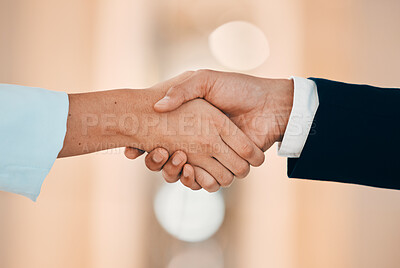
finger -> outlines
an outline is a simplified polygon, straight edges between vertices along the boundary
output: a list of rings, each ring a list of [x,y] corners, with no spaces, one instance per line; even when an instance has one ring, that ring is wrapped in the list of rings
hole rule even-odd
[[[178,181],[181,176],[182,169],[185,164],[187,160],[187,158],[186,154],[182,151],[176,151],[170,158],[166,164],[164,165],[162,174],[164,178],[167,182],[172,183]]]
[[[222,140],[240,156],[248,162],[253,166],[260,166],[264,162],[265,158],[263,151],[259,148],[228,118],[226,117],[222,120],[225,122],[218,122],[221,124],[219,129]]]
[[[165,163],[167,162],[169,158],[169,154],[168,151],[163,148],[156,148],[148,154],[147,155],[145,159],[145,163],[148,168],[149,169],[153,171],[160,171]]]
[[[196,181],[194,175],[194,168],[189,164],[185,164],[183,168],[182,174],[180,178],[181,183],[187,187],[193,190],[199,190],[202,188]]]
[[[194,169],[195,177],[198,184],[207,191],[210,192],[215,192],[219,190],[220,186],[214,177],[209,174],[208,172],[203,169],[199,167],[195,166]]]
[[[124,152],[125,156],[129,159],[135,159],[143,154],[145,151],[140,150],[135,148],[130,147],[126,147]]]
[[[237,177],[239,178],[243,178],[247,176],[250,171],[250,166],[248,162],[241,157],[227,145],[225,144],[223,140],[221,140],[220,144],[213,146],[213,148],[212,155],[225,167]]]
[[[169,89],[164,98],[158,101],[154,106],[155,111],[160,112],[165,112],[174,110],[186,102],[196,98],[203,98],[212,87],[213,82],[214,78],[211,71],[205,70],[201,70],[195,72],[181,83],[174,85]]]
[[[201,166],[208,174],[212,176],[219,185],[220,186],[224,187],[228,187],[232,184],[234,177],[232,173],[224,166],[217,160],[213,158],[208,158],[203,161],[202,160]],[[195,177],[197,182],[205,189],[208,190],[207,188],[213,188],[211,187],[205,187],[199,179],[197,175],[197,173],[195,173]]]

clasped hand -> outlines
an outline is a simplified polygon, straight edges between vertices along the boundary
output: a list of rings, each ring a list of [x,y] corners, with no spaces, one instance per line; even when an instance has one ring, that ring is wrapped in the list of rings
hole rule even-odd
[[[126,149],[125,154],[128,158],[133,159],[137,157],[145,151],[150,152],[146,157],[145,161],[148,168],[154,171],[163,170],[163,176],[167,182],[175,182],[180,179],[184,185],[194,190],[202,188],[210,192],[217,191],[221,186],[225,187],[231,184],[234,177],[243,178],[249,173],[250,165],[259,167],[264,161],[263,151],[267,150],[273,143],[282,139],[292,106],[293,92],[293,86],[292,81],[284,79],[267,79],[232,73],[227,73],[205,70],[193,72],[187,72],[175,78],[146,90],[142,93],[150,97],[154,107],[149,108],[141,107],[146,114],[140,118],[151,118],[156,121],[151,132],[144,133],[138,132],[141,141],[147,141],[138,145],[134,144]]]

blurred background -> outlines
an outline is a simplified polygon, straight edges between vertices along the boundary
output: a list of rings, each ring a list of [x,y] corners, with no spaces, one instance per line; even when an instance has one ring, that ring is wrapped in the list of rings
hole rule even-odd
[[[293,268],[400,267],[400,192],[335,183],[288,179],[286,175],[286,159],[277,157],[275,147],[267,152],[266,164],[253,170],[247,179],[236,181],[232,187],[213,195],[187,192],[177,184],[166,185],[159,174],[145,170],[143,158],[133,161],[125,159],[120,149],[80,157],[58,160],[46,179],[37,203],[16,195],[0,192],[0,268],[87,267],[142,267],[195,268],[200,267]],[[366,83],[379,86],[400,87],[399,69],[400,55],[400,1],[396,0],[278,0],[72,0],[66,1],[44,0],[0,0],[0,82],[42,87],[71,93],[116,88],[141,88],[150,86],[188,69],[209,68],[228,71],[238,71],[265,77],[315,76],[356,83]]]

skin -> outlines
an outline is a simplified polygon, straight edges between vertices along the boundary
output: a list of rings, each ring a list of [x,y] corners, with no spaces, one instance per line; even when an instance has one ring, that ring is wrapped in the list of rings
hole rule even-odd
[[[269,79],[250,76],[244,74],[220,72],[208,70],[200,70],[193,73],[183,81],[172,86],[168,91],[165,97],[155,104],[154,109],[160,113],[172,111],[192,99],[201,98],[206,100],[222,111],[260,148],[265,151],[269,148],[276,142],[281,141],[285,132],[293,104],[293,96],[294,86],[292,80],[284,79]],[[177,181],[180,178],[183,184],[191,188],[196,184],[196,177],[185,178],[179,177],[180,171],[179,167],[174,167],[167,165],[170,161],[169,159],[167,163],[164,167],[164,176],[174,177]],[[154,166],[152,170],[157,170]]]
[[[263,152],[230,120],[220,111],[205,101],[198,99],[184,104],[176,110],[163,114],[154,111],[153,106],[159,99],[165,95],[168,89],[190,77],[194,73],[186,73],[178,77],[145,90],[135,90],[127,89],[69,95],[70,103],[70,109],[67,124],[67,131],[63,147],[58,157],[65,157],[90,153],[106,149],[121,147],[137,148],[135,150],[127,149],[126,154],[132,153],[138,155],[145,151],[154,152],[146,157],[146,163],[154,162],[160,164],[165,157],[173,156],[164,167],[164,175],[167,181],[173,181],[173,177],[169,176],[169,169],[177,169],[182,175],[182,181],[189,180],[193,189],[203,188],[211,192],[217,191],[220,186],[229,186],[232,182],[233,176],[242,177],[246,176],[249,171],[249,164],[255,165],[261,165],[264,160]],[[166,150],[156,149],[161,147]]]

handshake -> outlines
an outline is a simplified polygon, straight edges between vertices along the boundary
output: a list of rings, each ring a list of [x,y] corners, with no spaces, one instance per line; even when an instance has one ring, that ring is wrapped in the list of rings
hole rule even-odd
[[[211,193],[222,187],[228,187],[233,181],[234,177],[243,178],[249,173],[250,165],[259,167],[264,161],[264,152],[276,142],[282,140],[293,104],[293,81],[286,79],[267,79],[235,73],[229,73],[205,70],[184,73],[168,81],[156,85],[148,89],[140,90],[127,89],[69,95],[70,105],[65,141],[59,157],[63,157],[82,154],[119,147],[126,147],[125,156],[133,160],[145,152],[149,152],[145,160],[147,167],[154,171],[162,170],[165,180],[172,183],[179,180],[186,186],[194,190],[203,188]]]

